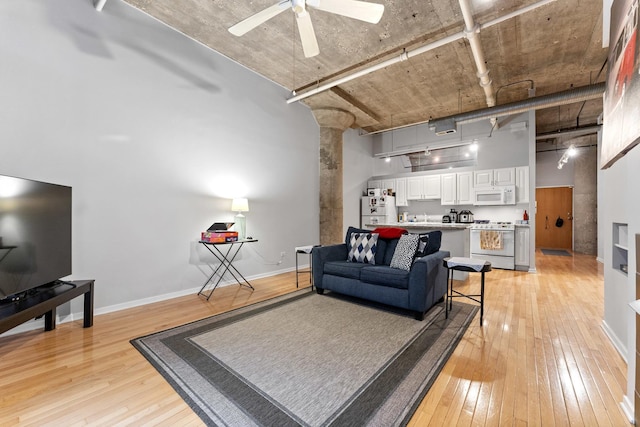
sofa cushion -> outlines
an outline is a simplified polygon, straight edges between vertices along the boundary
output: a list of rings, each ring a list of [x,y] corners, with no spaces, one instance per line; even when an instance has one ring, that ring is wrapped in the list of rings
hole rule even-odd
[[[324,266],[323,273],[326,275],[331,275],[360,280],[361,272],[363,268],[367,267],[371,267],[369,264],[349,262],[345,261],[331,261],[325,263]]]
[[[409,279],[410,272],[405,270],[392,268],[387,266],[368,266],[361,270],[360,279],[363,282],[378,285],[402,289],[408,289]]]
[[[382,256],[376,258],[376,264],[379,264],[389,266],[393,257],[396,248],[399,241],[399,239],[379,239],[378,246],[379,250],[383,249],[384,253],[379,254]],[[377,261],[380,259],[380,262]]]
[[[353,262],[371,264],[375,264],[375,256],[377,248],[378,233],[351,233],[350,246],[347,260]]]
[[[440,250],[442,234],[442,231],[438,230],[426,233],[419,234],[419,242],[416,257],[421,257],[432,254]]]
[[[416,234],[405,234],[400,237],[389,266],[392,268],[401,269],[408,271],[410,271],[418,247],[418,243],[420,236]]]

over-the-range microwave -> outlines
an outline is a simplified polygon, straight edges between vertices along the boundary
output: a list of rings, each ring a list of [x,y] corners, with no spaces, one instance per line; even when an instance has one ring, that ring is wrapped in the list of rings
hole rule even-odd
[[[478,188],[474,189],[474,205],[516,205],[515,196],[515,185],[509,185],[507,186],[499,186],[483,188]]]

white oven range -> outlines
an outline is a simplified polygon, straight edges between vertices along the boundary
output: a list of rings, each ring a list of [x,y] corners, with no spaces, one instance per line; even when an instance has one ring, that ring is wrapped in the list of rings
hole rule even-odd
[[[479,258],[490,262],[494,268],[515,270],[515,227],[513,223],[507,222],[496,222],[494,223],[475,223],[470,226],[470,254],[471,258]]]

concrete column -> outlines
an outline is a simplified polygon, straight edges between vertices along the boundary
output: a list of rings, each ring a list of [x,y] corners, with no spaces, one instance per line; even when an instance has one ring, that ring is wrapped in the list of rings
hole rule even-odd
[[[320,245],[326,245],[339,243],[344,240],[343,231],[343,132],[355,122],[354,115],[344,110],[329,108],[313,109],[312,111],[320,127],[320,131],[319,182],[320,192],[319,196],[320,212]]]
[[[597,255],[597,174],[598,170],[597,159],[597,148],[593,146],[587,148],[582,148],[578,150],[578,154],[575,158],[574,171],[574,221],[573,225],[574,229],[574,252],[592,255]],[[591,136],[592,141],[592,145],[597,144],[596,136]]]

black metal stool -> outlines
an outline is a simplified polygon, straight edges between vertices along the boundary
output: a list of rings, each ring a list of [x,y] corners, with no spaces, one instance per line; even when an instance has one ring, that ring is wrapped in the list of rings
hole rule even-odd
[[[445,303],[446,318],[448,318],[448,313],[452,308],[452,302],[454,297],[464,297],[480,303],[480,325],[482,326],[483,322],[484,302],[485,273],[491,270],[491,263],[481,259],[454,257],[450,257],[443,260],[444,267],[448,269],[447,286],[447,297]],[[453,270],[467,272],[477,272],[481,273],[481,294],[464,294],[453,289]],[[476,297],[480,297],[479,301]]]

